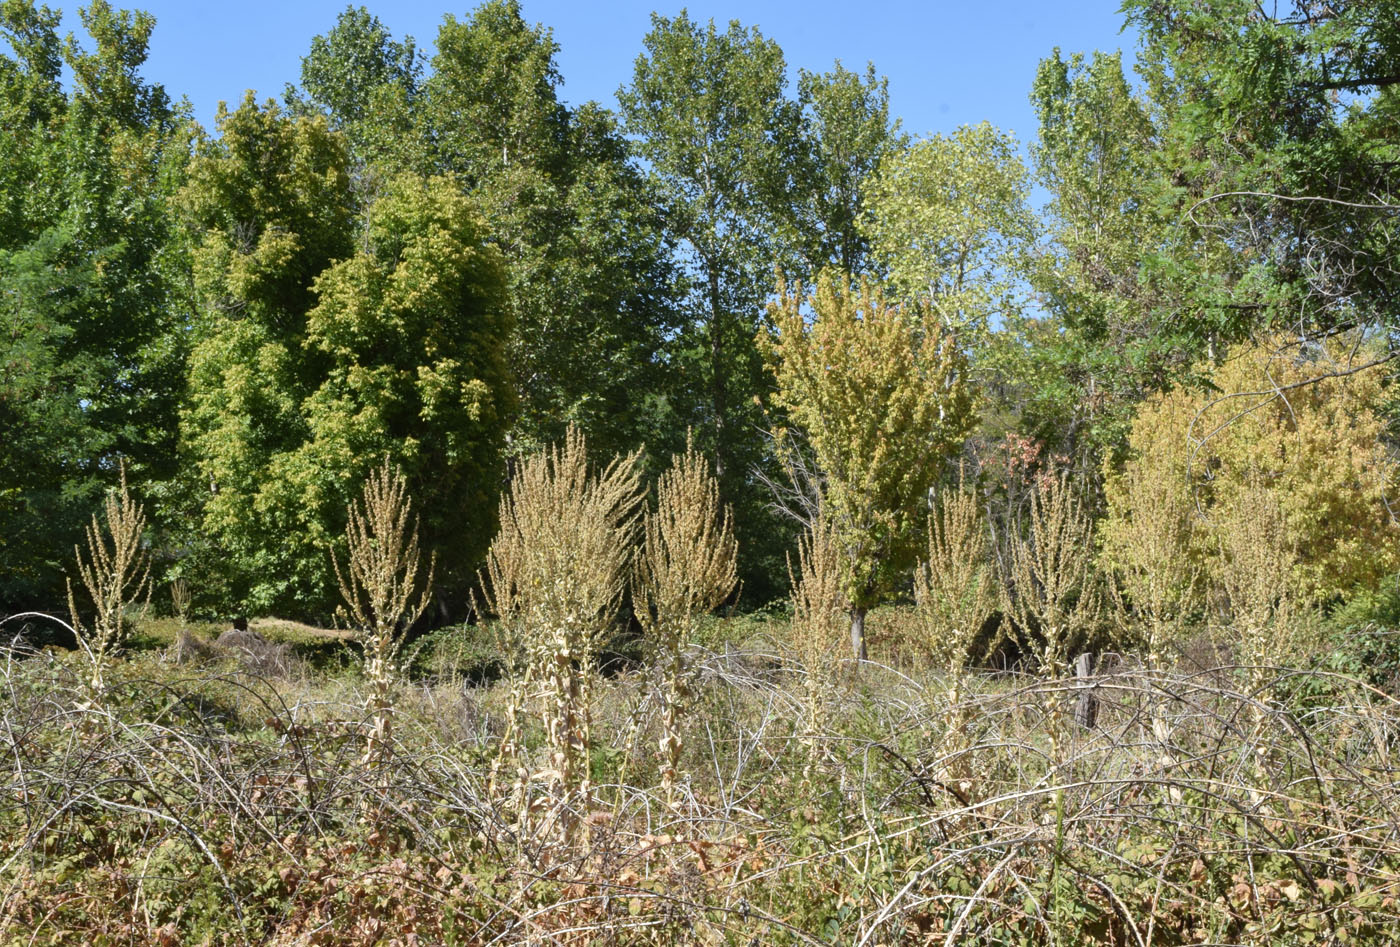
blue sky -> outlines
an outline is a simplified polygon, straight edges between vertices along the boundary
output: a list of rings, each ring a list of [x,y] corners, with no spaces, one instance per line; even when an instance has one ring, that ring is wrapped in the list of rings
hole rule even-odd
[[[920,136],[983,120],[1014,131],[1023,142],[1034,134],[1035,122],[1027,97],[1036,66],[1056,46],[1068,51],[1132,49],[1136,37],[1119,32],[1122,22],[1115,0],[1059,2],[984,0],[980,3],[923,2],[750,0],[739,2],[693,2],[686,4],[692,19],[739,20],[779,42],[790,66],[824,72],[837,57],[854,70],[871,60],[890,81],[892,107],[907,131]],[[145,77],[164,84],[173,98],[188,96],[200,121],[210,128],[219,100],[236,102],[249,87],[261,97],[281,97],[285,83],[298,80],[301,59],[315,34],[327,32],[346,3],[317,0],[244,0],[238,3],[179,0],[113,0],[116,5],[140,6],[158,18]],[[561,49],[558,61],[564,80],[563,97],[572,104],[594,99],[614,107],[616,89],[629,79],[653,10],[673,16],[682,6],[656,7],[656,0],[609,2],[522,0],[526,19],[552,27]],[[445,6],[445,0],[365,4],[396,36],[411,35],[429,51],[445,12],[465,18],[476,5]],[[76,5],[65,7],[67,28],[77,29]]]

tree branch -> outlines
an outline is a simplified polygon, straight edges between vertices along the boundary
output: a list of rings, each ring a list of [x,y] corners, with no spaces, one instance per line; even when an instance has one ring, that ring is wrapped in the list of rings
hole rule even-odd
[[[1305,84],[1304,88],[1320,91],[1351,90],[1371,87],[1380,88],[1400,84],[1400,74],[1393,74],[1385,76],[1368,77],[1346,80],[1334,80]]]

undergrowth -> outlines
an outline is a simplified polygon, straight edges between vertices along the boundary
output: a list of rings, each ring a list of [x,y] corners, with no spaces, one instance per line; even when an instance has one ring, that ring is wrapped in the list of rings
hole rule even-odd
[[[567,799],[580,830],[564,845],[545,819],[522,820],[489,791],[490,767],[502,732],[509,687],[448,677],[405,681],[380,765],[364,760],[367,684],[352,674],[265,681],[229,668],[192,670],[140,651],[109,669],[103,704],[84,703],[84,666],[73,654],[0,654],[0,942],[34,944],[784,944],[976,944],[1392,943],[1399,934],[1396,753],[1400,708],[1383,690],[1327,669],[1246,671],[1223,666],[1192,674],[1121,665],[1089,682],[968,673],[953,706],[939,673],[843,664],[820,692],[821,754],[812,759],[801,659],[761,634],[742,647],[691,648],[693,711],[685,716],[679,781],[665,794],[653,759],[628,759],[629,747],[657,747],[663,712],[641,669],[605,676],[594,693],[589,795]],[[536,798],[547,796],[550,743],[539,721],[523,718],[519,742]],[[1095,729],[1085,730],[1054,710],[1083,686],[1093,686],[1101,704]]]

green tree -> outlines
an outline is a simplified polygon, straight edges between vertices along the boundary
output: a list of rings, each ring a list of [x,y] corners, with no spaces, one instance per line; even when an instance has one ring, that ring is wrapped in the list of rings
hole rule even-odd
[[[363,7],[347,7],[329,32],[313,38],[309,52],[301,62],[301,90],[288,88],[288,106],[323,110],[335,128],[345,134],[354,161],[368,188],[379,179],[378,171],[425,170],[429,144],[417,137],[422,127],[416,112],[422,90],[424,59],[411,36],[397,42],[382,22]]]
[[[905,298],[927,298],[933,315],[968,344],[982,337],[993,320],[1008,318],[1020,312],[1018,274],[1035,234],[1035,222],[1029,208],[1029,179],[1013,138],[984,123],[960,128],[948,136],[935,135],[887,156],[865,192],[865,227],[877,259],[887,268],[889,282]]]
[[[336,523],[335,511],[325,504],[342,496],[376,458],[390,457],[414,486],[424,544],[444,558],[437,585],[440,596],[460,607],[495,527],[497,491],[504,474],[502,454],[516,403],[504,351],[511,317],[504,290],[504,264],[478,209],[449,179],[402,175],[387,182],[383,194],[369,207],[359,252],[330,266],[315,281],[318,305],[307,314],[305,348],[324,360],[320,384],[301,406],[310,437],[288,464],[282,487],[285,501],[314,509],[319,523]]]
[[[306,351],[307,315],[317,302],[312,284],[333,262],[353,255],[354,216],[345,143],[321,118],[288,118],[271,102],[259,107],[250,94],[236,110],[219,109],[217,138],[201,142],[177,201],[192,232],[193,289],[198,310],[180,430],[187,466],[181,520],[198,526],[181,541],[204,554],[204,564],[229,582],[224,594],[254,610],[295,609],[300,602],[311,610],[330,601],[325,545],[344,525],[326,522],[317,515],[332,503],[343,509],[349,490],[309,506],[288,502],[283,489],[287,466],[312,434],[302,405],[320,385],[327,363],[318,353]],[[201,581],[196,586],[212,590],[213,581]]]
[[[1143,255],[1161,243],[1161,228],[1151,206],[1158,173],[1156,132],[1145,104],[1132,91],[1123,75],[1120,55],[1097,53],[1087,63],[1079,54],[1063,59],[1058,50],[1038,67],[1031,97],[1040,119],[1039,138],[1033,149],[1037,179],[1051,193],[1046,213],[1050,249],[1037,281],[1052,309],[1077,336],[1114,350],[1120,368],[1158,367],[1161,361],[1137,350],[1141,347],[1171,345],[1160,330],[1168,327],[1151,324],[1154,303],[1141,279]],[[1160,385],[1169,377],[1159,373],[1151,380]]]
[[[155,22],[149,15],[116,10],[100,0],[79,12],[91,45],[58,37],[59,13],[23,0],[0,3],[0,29],[14,56],[0,56],[0,426],[7,434],[0,469],[0,607],[61,601],[61,568],[106,486],[115,482],[119,458],[129,458],[133,470],[146,479],[168,476],[175,458],[175,414],[184,344],[174,274],[173,244],[166,204],[184,160],[185,125],[161,87],[139,77]]]
[[[0,58],[0,91],[3,95],[4,123],[0,143],[4,160],[0,164],[0,198],[3,216],[0,226],[8,247],[33,232],[36,215],[31,209],[35,201],[44,199],[48,195],[36,194],[30,185],[38,179],[45,164],[45,150],[51,121],[64,113],[68,101],[61,84],[63,62],[61,41],[57,31],[61,21],[61,13],[26,2],[9,0],[0,6],[0,31],[9,45],[11,55]]]
[[[764,386],[761,363],[753,344],[779,252],[772,212],[776,195],[786,185],[798,139],[798,112],[785,95],[785,64],[779,45],[734,20],[724,32],[694,22],[684,13],[672,19],[654,15],[630,85],[618,91],[627,131],[636,137],[636,152],[648,164],[670,231],[685,252],[691,292],[686,304],[687,321],[676,344],[676,368],[697,379],[694,411],[716,457],[716,473],[730,496],[747,471],[743,443],[758,420],[750,401]]]
[[[927,301],[926,317],[953,333],[969,357],[968,368],[981,389],[983,418],[976,452],[985,459],[1007,438],[1021,437],[1024,429],[1046,427],[1061,436],[1059,408],[1079,404],[1064,395],[1065,377],[1045,367],[1045,343],[1058,340],[1052,327],[1029,310],[1028,279],[1038,257],[1036,220],[1029,207],[1030,180],[1012,137],[984,123],[958,129],[949,135],[935,135],[887,154],[865,189],[862,225],[871,240],[873,259],[887,273],[892,292],[901,300]],[[1021,485],[1000,474],[991,486],[1009,514]],[[1053,422],[1044,426],[1041,417],[1049,401]],[[988,463],[983,469],[1007,471],[1004,466]],[[1009,515],[997,525],[1009,526]]]
[[[202,147],[181,200],[200,236],[195,261],[202,320],[192,362],[184,433],[195,479],[208,492],[198,500],[204,530],[232,578],[231,596],[252,608],[315,615],[327,613],[334,588],[326,549],[339,544],[347,501],[371,468],[386,458],[403,469],[423,510],[423,542],[445,555],[437,586],[445,605],[459,604],[491,533],[504,439],[515,405],[503,348],[511,326],[500,254],[490,243],[480,212],[450,179],[403,174],[386,178],[370,202],[359,205],[352,198],[346,142],[319,117],[287,117],[271,103],[260,108],[248,99],[236,112],[220,114],[220,138]]]
[[[385,25],[362,9],[347,9],[328,33],[316,38],[303,62],[302,89],[290,95],[300,106],[318,109],[348,135],[358,189],[367,196],[398,172],[449,175],[480,205],[507,263],[507,287],[515,325],[507,351],[520,406],[510,440],[515,454],[561,438],[570,423],[577,424],[591,442],[609,451],[629,451],[654,433],[654,404],[665,388],[658,351],[673,328],[668,255],[656,207],[609,112],[592,102],[570,110],[558,98],[557,46],[548,30],[525,22],[517,2],[494,0],[464,19],[448,16],[440,29],[430,69],[425,76],[411,39],[395,41]]]
[[[1035,156],[1039,179],[1050,191],[1047,252],[1034,283],[1060,329],[1032,354],[1047,363],[1034,370],[1060,382],[1026,394],[1047,441],[1066,429],[1081,432],[1067,452],[1085,454],[1092,469],[1101,453],[1120,454],[1135,401],[1184,381],[1239,342],[1289,326],[1300,340],[1355,324],[1393,325],[1397,282],[1389,258],[1400,210],[1393,173],[1400,39],[1389,4],[1366,2],[1325,7],[1300,2],[1267,9],[1247,0],[1132,2],[1123,9],[1141,39],[1137,69],[1143,80],[1136,92],[1125,79],[1118,56],[1052,57],[1041,64],[1031,96],[1042,121]],[[1012,346],[1025,350],[1026,331]]]
[[[804,299],[799,291],[787,292],[769,310],[775,329],[763,339],[777,385],[776,400],[806,436],[821,472],[821,516],[841,554],[840,578],[850,611],[851,642],[856,657],[865,658],[864,615],[905,573],[923,540],[931,489],[941,478],[948,460],[958,452],[974,421],[972,394],[966,378],[966,360],[951,334],[936,323],[887,302],[881,288],[864,281],[854,291],[829,272],[819,279],[814,295]],[[816,315],[809,324],[805,309]]]
[[[684,12],[676,18],[654,16],[630,84],[618,91],[623,117],[637,156],[644,162],[680,266],[680,326],[670,339],[666,361],[674,382],[668,392],[676,429],[694,428],[697,445],[713,459],[723,498],[734,507],[740,554],[739,571],[747,593],[762,599],[781,593],[784,555],[790,545],[791,524],[775,518],[768,509],[768,493],[753,472],[774,459],[754,433],[768,427],[761,403],[771,386],[755,343],[777,268],[800,273],[800,258],[791,251],[797,229],[790,194],[804,146],[799,106],[785,96],[785,64],[778,44],[732,21],[725,30],[693,22]],[[813,238],[813,253],[824,252]]]
[[[899,121],[890,119],[887,79],[876,77],[874,64],[868,64],[864,75],[845,69],[838,60],[833,69],[822,75],[799,69],[798,104],[801,109],[801,144],[788,203],[785,240],[794,246],[802,271],[791,275],[813,282],[820,271],[828,267],[847,274],[864,274],[874,269],[869,237],[860,226],[864,190],[886,154],[906,146],[905,137],[898,132]]]
[[[1032,148],[1036,179],[1050,194],[1042,215],[1044,238],[1022,268],[1037,296],[1039,311],[1004,321],[984,361],[997,377],[1004,422],[1066,459],[1082,474],[1094,475],[1106,453],[1117,455],[1134,405],[1149,392],[1164,388],[1188,371],[1203,346],[1179,311],[1185,288],[1180,282],[1153,278],[1146,261],[1171,235],[1174,217],[1163,211],[1160,198],[1167,188],[1158,131],[1151,118],[1151,104],[1128,86],[1119,54],[1062,57],[1058,50],[1038,67],[1030,98],[1039,116],[1039,134]]]
[[[473,189],[492,184],[500,201],[529,196],[532,189],[549,190],[566,157],[564,149],[568,137],[569,111],[556,94],[562,80],[555,61],[559,48],[548,28],[527,24],[515,0],[496,0],[483,4],[465,21],[448,14],[438,33],[431,73],[425,87],[427,114],[439,142],[437,156],[444,168],[460,176]]]
[[[349,7],[339,16],[335,27],[327,34],[313,37],[310,50],[301,62],[301,82],[305,92],[339,122],[349,125],[370,119],[375,91],[382,86],[395,83],[412,96],[421,85],[422,61],[413,38],[396,41],[386,27],[364,7]]]
[[[450,179],[403,174],[388,177],[365,205],[353,201],[346,142],[319,117],[288,117],[270,103],[260,108],[249,99],[235,112],[220,114],[220,138],[203,146],[181,199],[200,236],[194,263],[203,316],[192,361],[185,433],[193,470],[209,492],[199,500],[203,527],[232,577],[231,596],[253,608],[317,615],[327,612],[334,587],[325,550],[340,542],[346,503],[371,468],[386,458],[403,469],[423,510],[423,541],[445,555],[437,586],[445,604],[459,603],[492,531],[504,439],[515,405],[503,348],[510,328],[501,258],[476,207]]]
[[[1158,175],[1168,184],[1159,201],[1174,225],[1161,245],[1144,260],[1149,279],[1186,288],[1177,317],[1215,356],[1244,336],[1291,326],[1303,336],[1356,324],[1394,326],[1398,282],[1391,251],[1400,221],[1400,185],[1393,172],[1397,149],[1394,131],[1400,100],[1400,33],[1392,4],[1377,0],[1324,6],[1299,1],[1268,10],[1243,0],[1148,3],[1132,0],[1124,10],[1142,37],[1139,64],[1163,143]]]
[[[622,453],[639,446],[653,427],[648,398],[663,389],[659,351],[674,325],[669,288],[671,273],[655,202],[643,179],[630,165],[628,151],[610,112],[591,102],[570,110],[558,98],[557,44],[548,29],[525,22],[517,0],[492,0],[461,21],[448,17],[440,30],[423,108],[436,145],[437,167],[456,176],[481,203],[508,263],[509,292],[516,321],[508,356],[519,387],[521,412],[511,438],[517,454],[559,440],[574,423],[596,449]]]

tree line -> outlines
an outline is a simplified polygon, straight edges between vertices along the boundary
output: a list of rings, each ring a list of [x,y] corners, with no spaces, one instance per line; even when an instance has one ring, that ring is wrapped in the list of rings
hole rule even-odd
[[[431,56],[355,6],[309,44],[299,81],[278,100],[245,97],[207,129],[140,72],[157,27],[151,16],[96,2],[81,11],[84,38],[59,36],[60,13],[26,0],[0,3],[0,153],[0,612],[55,606],[84,526],[123,471],[151,511],[147,541],[161,577],[184,577],[204,613],[263,612],[325,620],[335,603],[332,550],[343,555],[346,509],[370,471],[393,463],[411,483],[425,547],[438,552],[434,621],[462,617],[496,529],[500,494],[524,461],[574,428],[601,457],[636,452],[648,478],[691,443],[713,463],[723,501],[733,507],[743,602],[758,604],[783,594],[797,534],[820,518],[841,552],[840,582],[858,643],[865,609],[908,589],[938,491],[962,483],[1004,539],[1034,529],[1037,483],[1069,482],[1135,606],[1186,595],[1229,551],[1198,525],[1262,489],[1274,498],[1305,594],[1332,601],[1375,586],[1393,567],[1390,360],[1395,344],[1400,26],[1382,0],[1267,12],[1244,0],[1127,2],[1123,13],[1140,38],[1136,80],[1116,54],[1049,54],[1029,91],[1041,124],[1026,147],[987,123],[916,139],[902,132],[876,68],[789,73],[779,44],[756,29],[655,15],[617,109],[561,102],[554,36],[507,0],[443,19]],[[1166,541],[1180,567],[1164,588],[1132,585],[1145,520],[1182,524]]]

